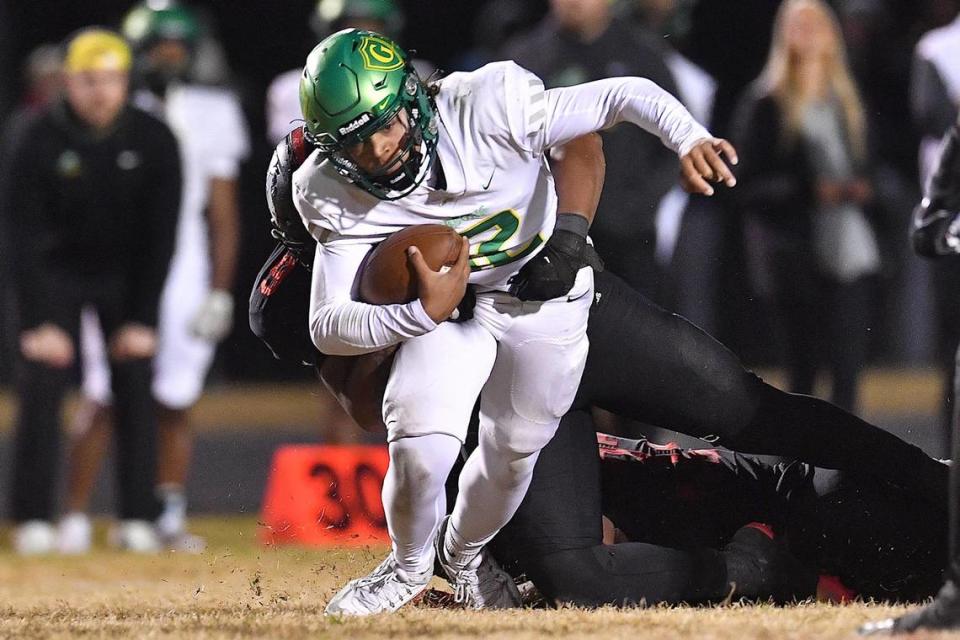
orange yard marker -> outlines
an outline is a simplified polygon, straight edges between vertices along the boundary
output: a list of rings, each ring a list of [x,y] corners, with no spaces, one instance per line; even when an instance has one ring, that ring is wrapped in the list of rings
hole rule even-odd
[[[263,504],[260,540],[265,544],[300,544],[322,546],[357,546],[375,543],[390,543],[380,495],[388,461],[387,448],[381,445],[357,446],[297,445],[281,447],[275,452]]]

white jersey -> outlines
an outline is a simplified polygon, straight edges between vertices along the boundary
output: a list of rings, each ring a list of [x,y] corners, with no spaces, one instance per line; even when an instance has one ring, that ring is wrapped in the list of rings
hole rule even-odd
[[[558,199],[543,151],[589,133],[627,120],[659,135],[666,145],[682,154],[709,135],[674,98],[649,81],[637,78],[616,78],[546,91],[540,79],[512,62],[498,62],[469,73],[453,73],[442,81],[436,100],[440,129],[437,156],[446,184],[442,191],[423,183],[409,195],[397,201],[382,201],[343,179],[317,151],[294,173],[294,201],[309,231],[319,241],[311,308],[311,332],[320,349],[330,353],[359,353],[384,347],[435,328],[419,302],[376,307],[351,300],[350,291],[359,265],[370,246],[404,227],[432,223],[446,224],[470,240],[471,282],[481,291],[507,291],[509,278],[537,253],[552,233]]]
[[[175,253],[185,250],[194,250],[209,254],[209,245],[207,239],[205,211],[209,197],[210,180],[215,178],[234,179],[238,176],[240,163],[249,155],[249,137],[239,102],[233,93],[221,88],[196,85],[178,85],[170,87],[162,101],[149,91],[138,91],[134,97],[135,104],[162,119],[174,132],[180,146],[183,178],[183,190]]]

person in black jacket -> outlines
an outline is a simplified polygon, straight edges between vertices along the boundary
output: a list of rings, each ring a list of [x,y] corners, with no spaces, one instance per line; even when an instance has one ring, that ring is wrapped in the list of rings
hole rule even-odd
[[[617,20],[608,0],[551,0],[551,13],[532,30],[507,42],[503,54],[540,77],[548,89],[619,76],[635,76],[647,78],[675,96],[679,96],[675,81],[666,63],[665,50],[656,38],[629,20]],[[662,300],[660,289],[664,284],[662,269],[656,262],[656,214],[661,201],[676,183],[675,160],[657,139],[634,127],[620,127],[602,134],[607,165],[603,195],[590,233],[599,254],[609,268],[656,302]],[[639,171],[644,180],[636,179]]]
[[[858,374],[866,360],[871,317],[880,267],[879,244],[868,214],[873,195],[867,162],[865,113],[845,60],[839,27],[831,9],[822,0],[789,0],[780,6],[767,66],[744,99],[735,118],[733,137],[740,153],[739,186],[734,195],[747,217],[747,248],[755,287],[771,308],[775,327],[780,330],[791,392],[811,393],[821,360],[829,365],[833,381],[831,400],[845,409],[856,411]]]
[[[17,384],[20,406],[14,450],[11,514],[17,525],[13,544],[20,553],[51,552],[55,533],[50,523],[54,510],[62,399],[72,378],[81,306],[96,306],[109,348],[116,400],[118,481],[122,539],[135,551],[153,549],[152,521],[159,513],[153,491],[156,460],[156,433],[150,389],[159,294],[166,278],[176,226],[181,190],[179,149],[167,126],[126,103],[131,54],[123,38],[105,29],[89,28],[74,35],[64,47],[65,96],[26,125],[10,154],[5,210],[10,211],[14,244],[15,286],[19,302],[21,367]]]

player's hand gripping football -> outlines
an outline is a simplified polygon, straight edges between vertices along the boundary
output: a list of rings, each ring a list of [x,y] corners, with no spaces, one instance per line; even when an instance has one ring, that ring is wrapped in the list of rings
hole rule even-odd
[[[447,270],[438,272],[433,270],[428,266],[419,250],[414,246],[408,247],[407,256],[416,276],[418,296],[424,309],[434,322],[439,323],[449,318],[464,296],[470,272],[469,261],[469,241],[463,237],[460,253],[455,264]]]
[[[729,187],[736,186],[736,180],[726,161],[733,165],[739,163],[735,148],[726,140],[718,138],[709,138],[698,143],[680,158],[681,172],[681,186],[689,193],[710,196],[715,192],[711,183],[722,183]]]

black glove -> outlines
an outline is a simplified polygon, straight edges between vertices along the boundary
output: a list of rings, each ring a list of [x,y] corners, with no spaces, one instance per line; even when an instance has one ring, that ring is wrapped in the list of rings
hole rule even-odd
[[[524,301],[544,301],[559,297],[568,293],[574,285],[577,273],[583,267],[588,265],[599,271],[603,268],[602,262],[591,245],[586,242],[587,221],[584,217],[573,214],[559,214],[554,232],[541,251],[521,268],[519,272],[508,281],[510,294]]]

